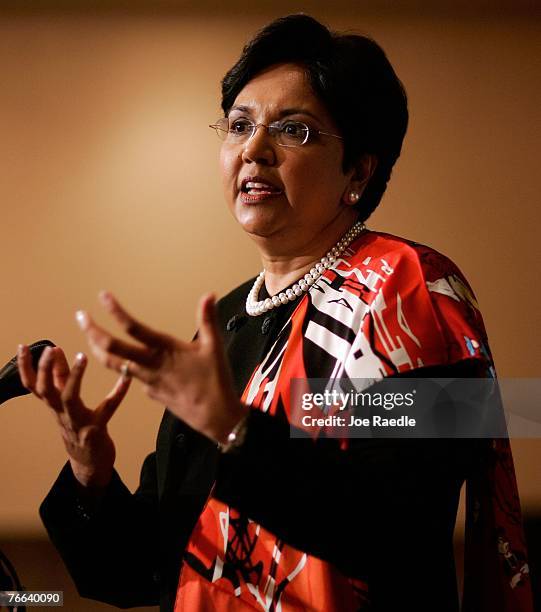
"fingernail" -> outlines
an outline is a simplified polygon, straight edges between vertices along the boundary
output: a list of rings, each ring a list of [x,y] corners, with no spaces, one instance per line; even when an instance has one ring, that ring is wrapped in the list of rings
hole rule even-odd
[[[77,323],[78,323],[81,328],[81,329],[85,329],[88,323],[88,316],[86,312],[82,310],[78,310],[75,315]]]
[[[19,344],[17,348],[17,351],[18,355],[23,355],[25,349],[25,345],[21,344]]]
[[[78,352],[76,355],[76,361],[79,363],[83,363],[86,359],[86,355],[82,352]]]
[[[49,346],[47,346],[44,350],[41,357],[41,360],[46,361],[50,358],[51,354],[51,347]]]
[[[112,297],[111,293],[105,290],[101,290],[99,294],[99,298],[101,302],[107,305],[111,303],[112,299]]]

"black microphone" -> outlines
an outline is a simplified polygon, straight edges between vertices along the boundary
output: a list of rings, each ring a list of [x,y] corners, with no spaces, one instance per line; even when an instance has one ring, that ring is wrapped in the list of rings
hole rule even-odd
[[[17,356],[14,356],[0,371],[0,404],[10,399],[31,393],[22,384],[17,364]],[[46,347],[53,347],[56,345],[49,340],[41,340],[32,344],[28,347],[30,352],[34,369],[36,369],[40,358]]]

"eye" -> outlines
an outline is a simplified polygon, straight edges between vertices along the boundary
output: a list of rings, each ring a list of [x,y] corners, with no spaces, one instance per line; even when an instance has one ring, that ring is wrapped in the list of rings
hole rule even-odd
[[[241,118],[230,121],[229,127],[229,131],[232,135],[243,136],[250,134],[253,128],[253,124],[248,120],[244,118]]]
[[[304,143],[307,138],[309,133],[309,129],[307,125],[301,122],[290,120],[284,122],[281,126],[280,130],[282,138],[287,141],[293,143]]]

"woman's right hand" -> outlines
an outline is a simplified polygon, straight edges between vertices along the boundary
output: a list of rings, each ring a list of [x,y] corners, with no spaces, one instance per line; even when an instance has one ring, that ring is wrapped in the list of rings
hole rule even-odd
[[[23,385],[51,408],[56,417],[75,477],[83,487],[94,488],[102,488],[108,485],[112,476],[115,457],[115,446],[107,430],[107,424],[126,394],[131,382],[131,378],[122,376],[117,382],[114,388],[94,410],[86,407],[80,397],[81,383],[88,359],[82,352],[78,354],[70,371],[64,352],[58,347],[47,347],[41,356],[36,373],[32,366],[30,352],[27,346],[20,345],[18,351],[18,367]]]

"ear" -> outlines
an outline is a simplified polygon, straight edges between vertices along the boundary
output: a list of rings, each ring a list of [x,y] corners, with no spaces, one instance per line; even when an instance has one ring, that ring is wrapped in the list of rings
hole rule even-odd
[[[376,155],[372,154],[363,154],[350,172],[350,180],[342,196],[342,201],[349,206],[353,206],[358,203],[364,191],[376,168],[378,161]]]

